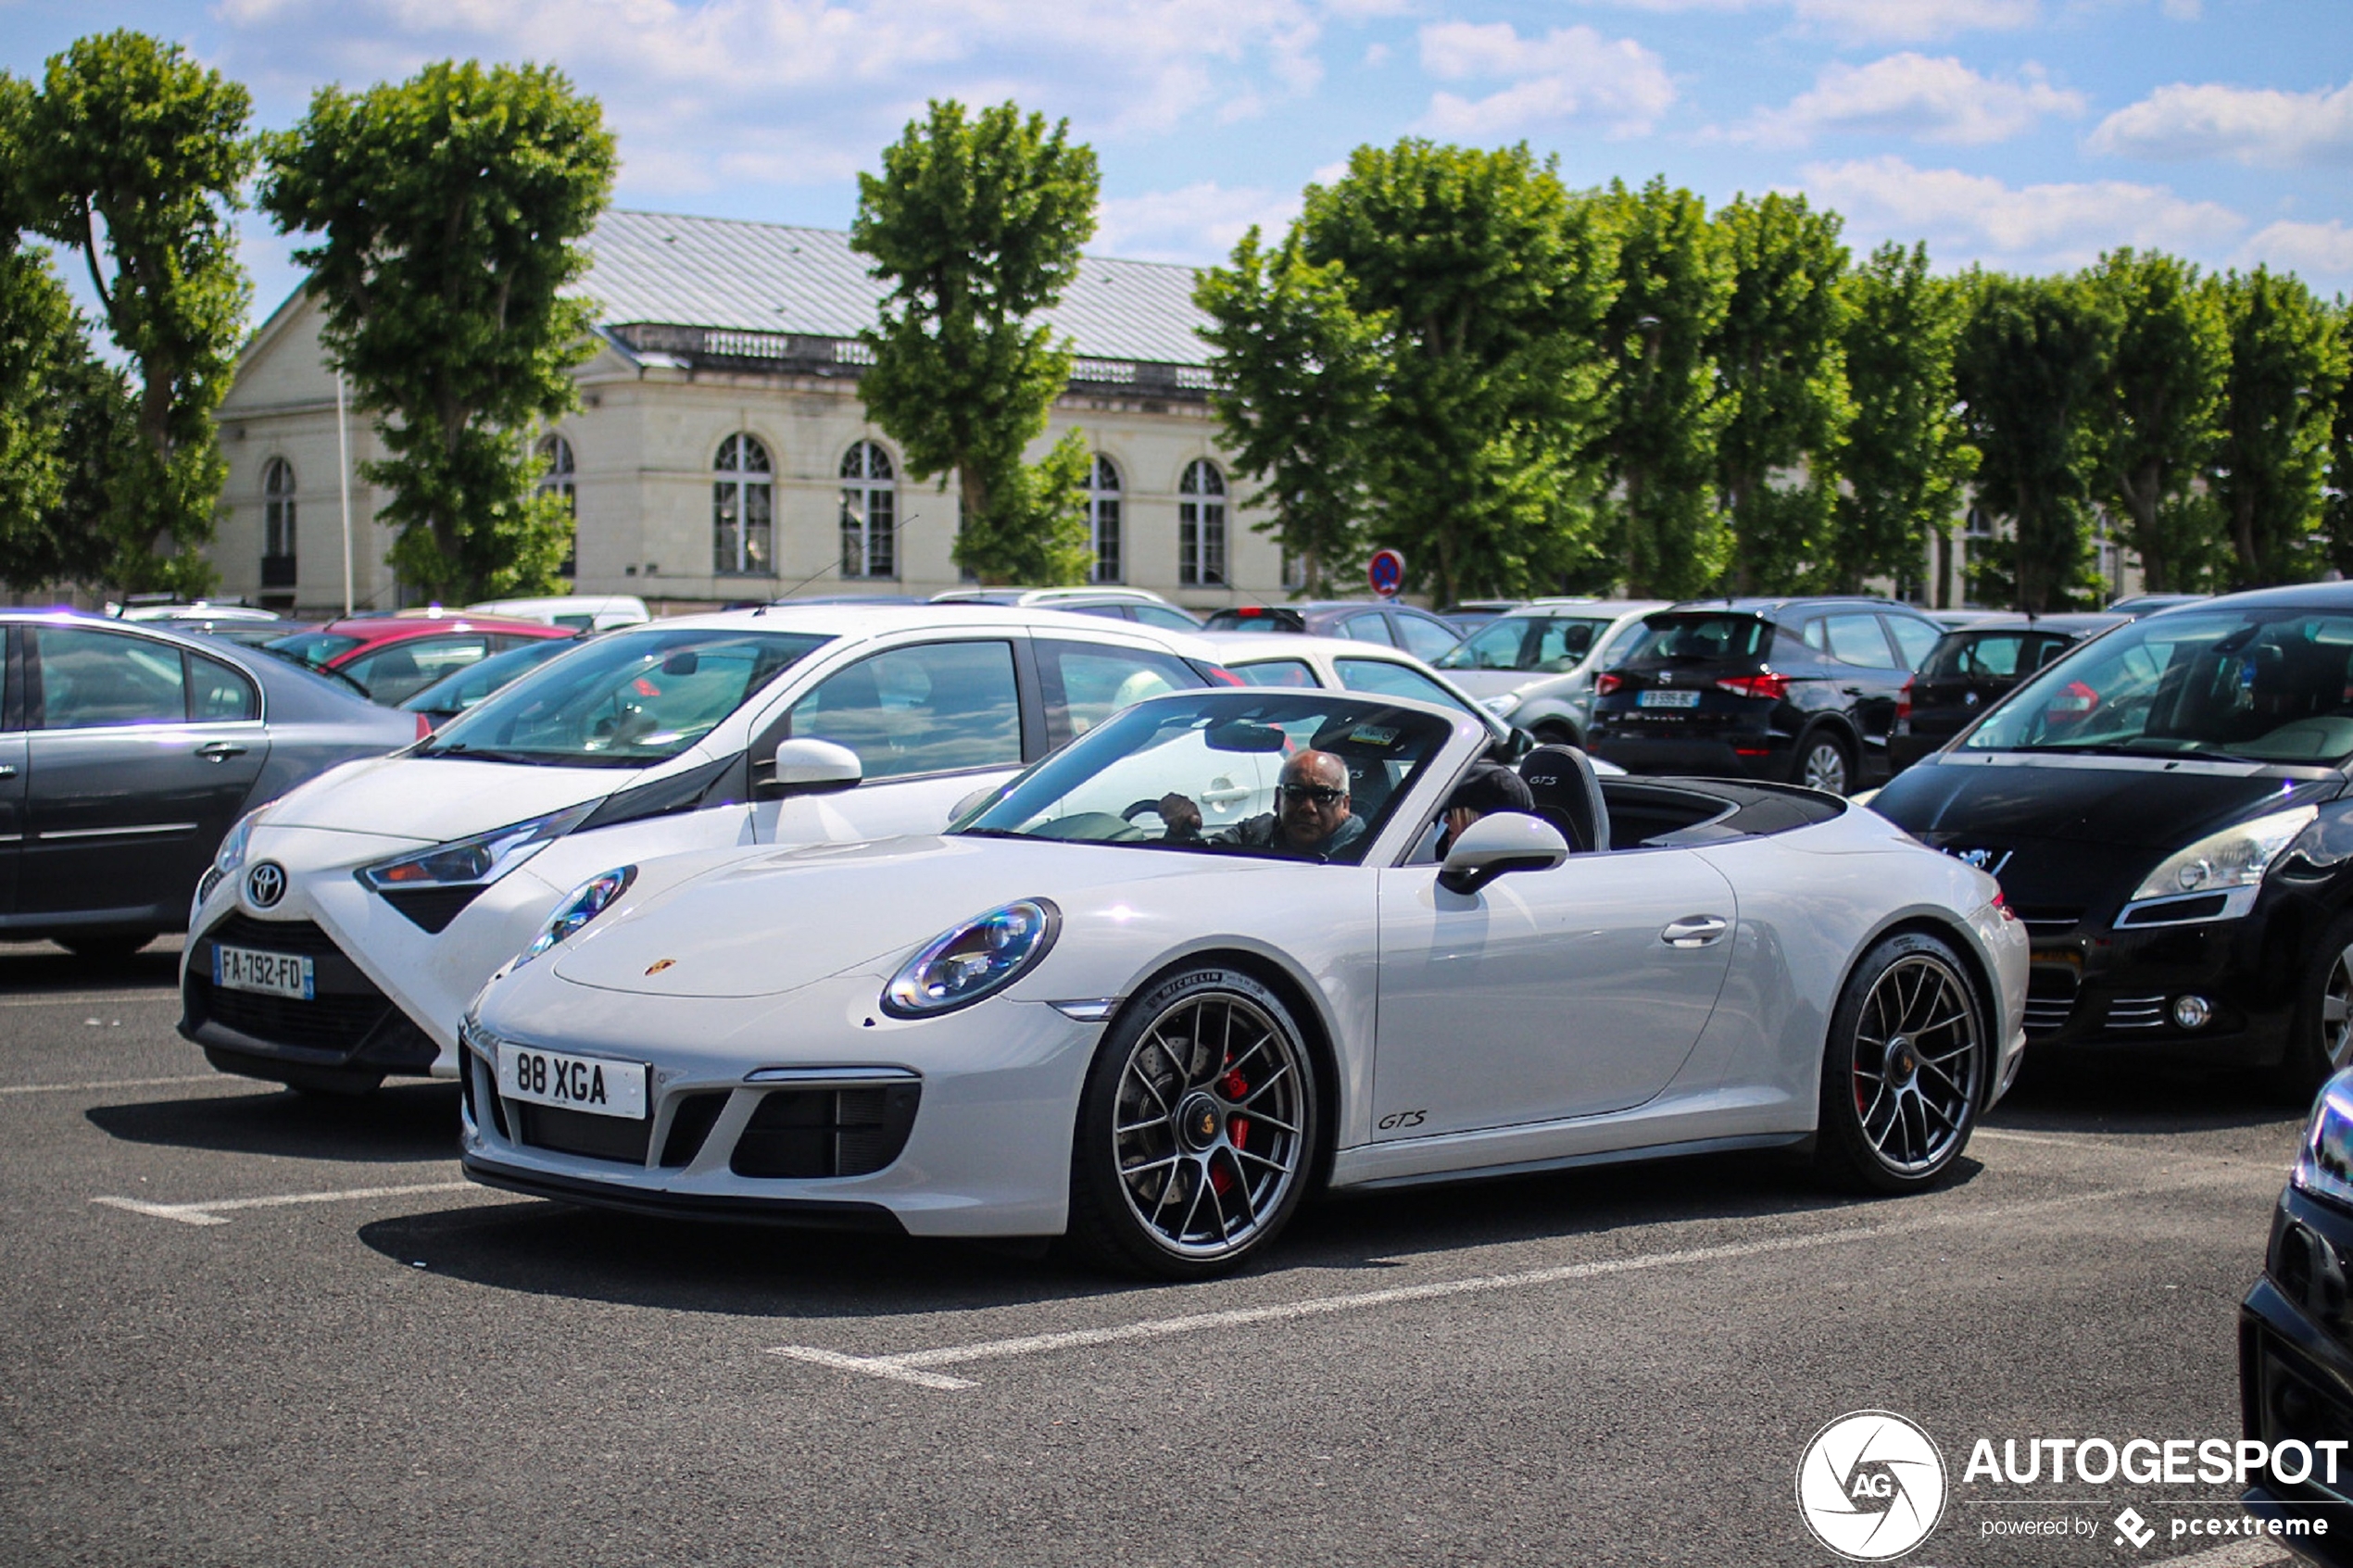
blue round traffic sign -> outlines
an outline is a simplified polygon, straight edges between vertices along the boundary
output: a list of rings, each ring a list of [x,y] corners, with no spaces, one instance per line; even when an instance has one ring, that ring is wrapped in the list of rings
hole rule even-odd
[[[1368,578],[1373,590],[1382,597],[1393,596],[1401,590],[1404,574],[1405,563],[1402,553],[1392,548],[1383,548],[1373,552],[1368,564]]]

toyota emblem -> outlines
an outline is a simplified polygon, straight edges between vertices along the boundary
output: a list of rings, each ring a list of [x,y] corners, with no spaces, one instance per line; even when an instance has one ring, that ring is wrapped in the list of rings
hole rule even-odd
[[[255,865],[247,873],[245,890],[248,900],[256,909],[270,909],[278,904],[286,891],[287,878],[283,867],[273,861],[263,861]]]

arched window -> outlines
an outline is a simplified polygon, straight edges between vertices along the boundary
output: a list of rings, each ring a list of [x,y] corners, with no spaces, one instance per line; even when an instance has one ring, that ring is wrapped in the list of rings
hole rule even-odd
[[[535,451],[541,464],[541,474],[535,487],[536,494],[559,495],[576,522],[577,515],[574,456],[567,439],[560,433],[548,433],[536,444]],[[567,578],[577,576],[577,543],[575,535],[568,546],[566,558],[559,569],[560,574]]]
[[[897,525],[894,470],[888,455],[875,443],[862,440],[847,451],[841,464],[840,515],[841,576],[845,578],[889,578],[895,576],[895,530]]]
[[[732,434],[722,443],[714,468],[714,569],[718,575],[773,576],[773,470],[769,455],[761,442],[747,433]]]
[[[264,535],[261,566],[261,585],[266,589],[293,588],[296,582],[296,479],[290,464],[282,458],[271,458],[264,469]]]
[[[1088,495],[1088,509],[1092,554],[1090,582],[1111,583],[1122,582],[1120,473],[1110,458],[1098,452],[1093,459]]]
[[[1224,586],[1227,584],[1226,484],[1218,469],[1208,458],[1196,459],[1185,469],[1179,483],[1179,583],[1188,586]]]

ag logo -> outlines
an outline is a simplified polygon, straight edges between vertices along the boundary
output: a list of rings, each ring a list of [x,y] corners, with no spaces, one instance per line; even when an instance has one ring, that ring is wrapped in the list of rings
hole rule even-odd
[[[275,862],[267,860],[257,863],[248,872],[245,883],[245,893],[250,903],[257,909],[271,909],[280,902],[287,889],[287,876],[282,866]]]
[[[1939,1523],[1946,1496],[1946,1476],[1940,1452],[1923,1431],[1906,1418],[1887,1411],[1865,1411],[1840,1417],[1818,1432],[1804,1452],[1795,1480],[1799,1509],[1816,1537],[1837,1555],[1859,1562],[1887,1561],[1903,1555],[1919,1545]]]

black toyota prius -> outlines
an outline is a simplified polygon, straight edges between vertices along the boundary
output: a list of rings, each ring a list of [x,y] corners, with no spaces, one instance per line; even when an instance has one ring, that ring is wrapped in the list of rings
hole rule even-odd
[[[1870,804],[1917,836],[1994,873],[2034,941],[2025,1026],[2037,1049],[2101,1054],[2126,1064],[2160,1059],[2265,1068],[2307,1093],[2353,1050],[2353,583],[2267,590],[2214,599],[2137,621],[2071,651],[2025,682],[1950,745],[1895,778]]]

